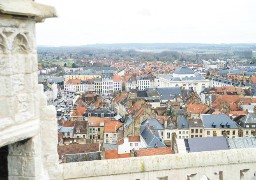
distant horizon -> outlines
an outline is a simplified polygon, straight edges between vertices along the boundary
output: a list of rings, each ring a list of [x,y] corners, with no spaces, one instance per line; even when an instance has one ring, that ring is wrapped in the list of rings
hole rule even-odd
[[[194,45],[256,45],[256,41],[255,43],[224,43],[182,43],[184,42],[178,43],[157,43],[159,42],[153,43],[145,43],[141,42],[143,43],[95,43],[89,44],[73,45],[47,45],[37,44],[37,46],[46,47],[74,47],[87,46],[104,45],[135,45],[148,45],[153,44],[158,45],[156,44],[163,45]]]

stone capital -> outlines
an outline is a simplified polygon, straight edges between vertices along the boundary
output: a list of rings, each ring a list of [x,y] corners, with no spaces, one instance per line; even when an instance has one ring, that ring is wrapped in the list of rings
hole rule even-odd
[[[57,17],[57,15],[56,11],[54,7],[41,4],[35,2],[31,0],[3,0],[5,1],[0,1],[0,13],[3,14],[14,16],[24,17],[32,19],[36,21],[37,22],[42,22],[44,19],[52,17]]]

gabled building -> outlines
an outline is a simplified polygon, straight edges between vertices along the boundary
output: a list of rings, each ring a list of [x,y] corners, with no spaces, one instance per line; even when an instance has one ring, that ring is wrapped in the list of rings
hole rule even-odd
[[[231,120],[226,114],[202,114],[201,117],[203,123],[204,131],[204,137],[221,136],[225,136],[229,138],[239,137],[238,136],[238,129],[239,127],[236,122]]]
[[[117,144],[118,140],[122,138],[123,137],[122,134],[123,136],[123,131],[120,131],[122,126],[123,126],[123,123],[120,122],[115,120],[107,120],[109,121],[105,121],[104,128],[104,143],[109,144]]]

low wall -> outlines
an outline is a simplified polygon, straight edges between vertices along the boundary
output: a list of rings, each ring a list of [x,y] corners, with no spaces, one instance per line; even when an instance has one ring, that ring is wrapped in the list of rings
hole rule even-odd
[[[107,160],[61,164],[63,167],[63,175],[64,179],[112,179],[161,179],[187,179],[187,177],[191,175],[190,179],[199,179],[208,177],[210,179],[230,179],[234,180],[239,179],[254,179],[256,171],[256,148],[254,149],[244,149],[234,150],[218,151],[195,153],[181,154],[141,157]]]

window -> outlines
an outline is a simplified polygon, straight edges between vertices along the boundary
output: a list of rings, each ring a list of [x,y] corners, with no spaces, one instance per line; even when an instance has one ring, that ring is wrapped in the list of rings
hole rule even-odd
[[[191,138],[194,138],[194,135],[191,135]]]
[[[249,134],[247,130],[246,133],[247,136]]]
[[[185,134],[185,131],[182,131],[182,134]]]
[[[92,135],[90,135],[90,139],[92,139]]]
[[[191,129],[191,133],[194,133],[194,129]]]
[[[98,128],[98,132],[100,132],[100,128]]]
[[[198,129],[196,129],[195,132],[198,133]]]
[[[181,131],[179,131],[179,134],[181,134]]]
[[[170,139],[170,132],[167,132],[167,138]]]
[[[199,136],[202,137],[202,135]]]
[[[232,134],[235,135],[235,131],[234,129]]]
[[[251,125],[252,128],[255,128],[256,126],[256,125]]]
[[[207,135],[210,135],[210,131],[207,131]]]
[[[138,146],[138,143],[135,143],[135,146]]]
[[[106,138],[108,138],[108,134],[106,134]]]
[[[132,143],[130,143],[130,146],[132,146]]]
[[[88,113],[88,117],[91,117],[91,113]]]
[[[67,136],[70,136],[70,134],[71,133],[67,132]]]
[[[195,137],[198,137],[198,135],[195,135]]]
[[[204,132],[202,131],[204,130],[200,129],[200,133]]]
[[[97,139],[100,139],[100,135],[99,134]]]

